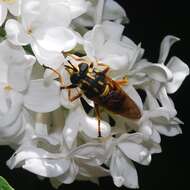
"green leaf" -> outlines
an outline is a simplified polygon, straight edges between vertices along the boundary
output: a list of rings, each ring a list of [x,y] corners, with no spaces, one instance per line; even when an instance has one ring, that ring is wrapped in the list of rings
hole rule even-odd
[[[34,55],[33,51],[30,45],[25,45],[27,46],[23,46],[24,50],[28,53]]]
[[[0,27],[0,37],[5,37],[6,35],[6,33],[3,27]]]
[[[14,190],[4,178],[0,176],[0,190]]]

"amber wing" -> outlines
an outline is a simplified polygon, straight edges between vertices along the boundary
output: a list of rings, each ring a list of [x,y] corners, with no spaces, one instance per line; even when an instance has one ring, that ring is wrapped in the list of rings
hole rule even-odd
[[[110,111],[116,114],[118,114],[124,117],[126,117],[132,119],[140,119],[141,117],[141,113],[138,107],[134,101],[130,98],[120,86],[117,82],[108,77],[106,77],[107,83],[109,86],[109,93],[105,96],[96,97],[92,100],[94,100],[94,102]]]

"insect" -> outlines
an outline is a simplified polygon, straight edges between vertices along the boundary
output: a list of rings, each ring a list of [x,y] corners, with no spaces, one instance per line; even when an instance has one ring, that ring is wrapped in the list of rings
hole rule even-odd
[[[83,95],[94,102],[94,105],[98,122],[98,136],[101,137],[100,120],[100,115],[99,106],[101,106],[109,111],[110,111],[121,116],[136,120],[141,118],[141,112],[136,104],[122,88],[122,86],[127,84],[127,80],[112,80],[107,74],[109,70],[108,66],[100,63],[99,65],[104,67],[104,69],[100,71],[95,68],[93,63],[89,63],[82,59],[77,57],[78,59],[83,60],[77,66],[73,65],[69,60],[65,68],[69,74],[71,83],[70,85],[61,87],[63,89],[68,89],[68,97],[71,102],[79,98]],[[71,97],[71,89],[79,87],[80,91],[77,95]]]

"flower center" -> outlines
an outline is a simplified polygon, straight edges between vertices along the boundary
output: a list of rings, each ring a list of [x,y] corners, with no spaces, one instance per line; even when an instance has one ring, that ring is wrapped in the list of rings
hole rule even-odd
[[[0,0],[0,3],[7,3],[11,4],[16,2],[16,0]]]
[[[33,32],[31,26],[29,29],[28,27],[27,34],[29,35],[33,34],[31,33]]]
[[[8,84],[4,86],[4,90],[7,92],[10,92],[13,88],[9,85]]]

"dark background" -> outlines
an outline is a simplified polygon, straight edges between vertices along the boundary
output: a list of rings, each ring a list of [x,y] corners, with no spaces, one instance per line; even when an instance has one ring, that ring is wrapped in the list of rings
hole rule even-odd
[[[170,34],[181,38],[181,41],[175,44],[170,52],[170,56],[175,55],[179,57],[190,66],[190,55],[189,57],[190,45],[190,12],[189,7],[186,0],[176,1],[172,0],[117,0],[126,10],[131,22],[126,28],[126,34],[137,43],[142,42],[142,47],[146,49],[145,56],[151,61],[156,61],[159,54],[160,43],[164,36]],[[140,190],[175,190],[188,188],[189,180],[189,163],[190,159],[189,154],[189,138],[190,134],[189,125],[190,123],[188,119],[190,107],[190,92],[189,88],[190,80],[187,78],[177,93],[172,96],[178,111],[178,117],[186,124],[182,126],[183,134],[176,137],[168,138],[170,137],[162,137],[162,147],[163,151],[162,154],[154,155],[151,165],[147,167],[136,165],[139,176]],[[23,171],[22,169],[10,170],[6,167],[5,162],[12,154],[12,150],[6,147],[0,147],[0,175],[6,178],[16,190],[26,189],[31,190],[35,189],[42,190],[48,190],[53,189],[47,179],[43,181],[38,180],[36,176],[28,172]],[[111,189],[119,189],[114,186],[111,178],[104,178],[100,180],[100,186],[86,182],[76,182],[70,185],[62,185],[59,189],[69,190],[70,189],[88,189],[95,190],[100,189],[104,190]],[[123,190],[128,188],[122,187]]]

